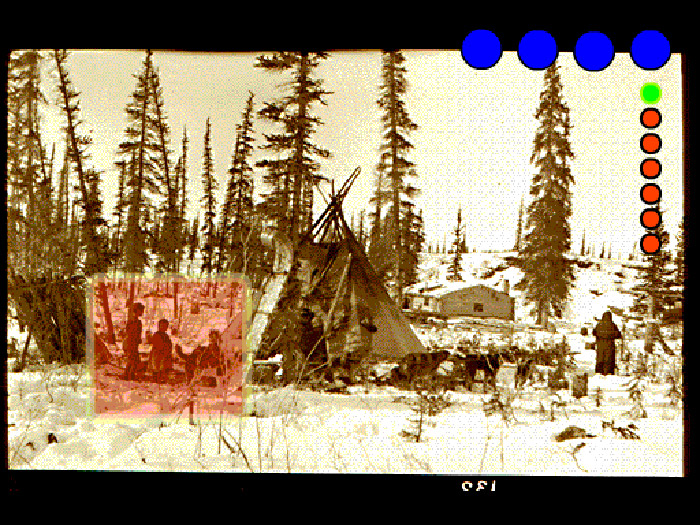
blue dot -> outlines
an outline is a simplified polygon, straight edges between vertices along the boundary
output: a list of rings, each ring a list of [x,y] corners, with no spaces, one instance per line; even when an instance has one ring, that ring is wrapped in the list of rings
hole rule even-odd
[[[518,50],[518,56],[522,63],[528,68],[538,70],[545,69],[551,65],[555,60],[557,56],[557,46],[555,40],[548,32],[540,30],[534,30],[526,33],[519,43]]]
[[[462,44],[462,56],[466,63],[473,68],[478,69],[488,69],[498,62],[502,54],[502,50],[500,42],[497,36],[492,32],[488,30],[474,30],[467,35]]]
[[[631,51],[632,58],[636,65],[644,69],[653,70],[660,68],[667,62],[670,57],[671,51],[669,42],[663,34],[658,31],[652,30],[647,30],[639,33],[632,42]]]
[[[612,42],[605,34],[595,31],[584,33],[577,41],[574,52],[575,58],[578,64],[584,69],[588,71],[600,71],[606,68],[612,61],[614,57],[614,48]]]

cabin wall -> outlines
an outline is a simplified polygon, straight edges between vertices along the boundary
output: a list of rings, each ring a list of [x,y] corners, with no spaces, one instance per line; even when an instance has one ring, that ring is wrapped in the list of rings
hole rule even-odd
[[[440,313],[441,304],[439,298],[426,296],[413,296],[410,298],[410,302],[409,306],[411,310],[416,311],[436,313]]]
[[[461,290],[446,294],[440,297],[441,309],[442,314],[449,316],[461,316],[466,315],[474,317],[509,319],[513,319],[514,309],[514,300],[506,294],[487,287],[478,286]]]

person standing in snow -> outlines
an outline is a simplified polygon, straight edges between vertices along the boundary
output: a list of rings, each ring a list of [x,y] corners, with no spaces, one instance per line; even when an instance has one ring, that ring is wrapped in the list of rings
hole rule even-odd
[[[140,366],[139,345],[141,343],[142,325],[140,318],[146,309],[142,303],[135,303],[131,309],[129,318],[126,328],[126,337],[123,346],[123,351],[126,358],[126,366],[123,378],[126,380],[133,380]]]
[[[607,310],[593,330],[593,334],[596,338],[596,363],[595,372],[604,375],[611,375],[615,373],[615,340],[621,338],[622,334],[612,319],[612,313]]]

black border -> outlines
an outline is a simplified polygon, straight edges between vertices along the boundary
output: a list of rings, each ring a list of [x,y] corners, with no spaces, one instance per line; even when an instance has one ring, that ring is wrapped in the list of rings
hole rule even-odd
[[[690,214],[690,200],[695,191],[690,173],[698,173],[690,148],[691,126],[696,106],[691,103],[690,88],[695,85],[697,63],[690,42],[696,43],[695,30],[679,19],[689,15],[671,9],[672,23],[666,23],[655,15],[637,23],[627,14],[619,17],[607,10],[595,14],[590,22],[583,22],[580,16],[558,6],[556,16],[548,15],[543,5],[529,22],[513,13],[487,17],[445,8],[439,12],[430,8],[416,20],[408,23],[358,8],[341,8],[341,17],[324,7],[325,20],[318,20],[315,14],[306,24],[290,19],[289,12],[216,15],[217,9],[188,10],[188,14],[160,14],[158,19],[143,13],[140,19],[160,22],[150,31],[136,32],[135,14],[105,16],[102,12],[93,19],[77,14],[70,26],[81,30],[68,33],[56,15],[32,22],[32,31],[16,32],[6,49],[29,47],[105,48],[116,49],[145,48],[194,51],[239,52],[285,49],[361,50],[366,49],[450,49],[459,52],[464,37],[472,29],[490,29],[501,39],[503,51],[517,51],[517,43],[528,30],[544,29],[554,36],[559,52],[572,52],[579,36],[594,29],[610,36],[616,53],[629,53],[633,37],[643,29],[658,29],[670,40],[672,53],[682,53],[684,170],[685,208],[689,221],[687,239],[694,240],[694,214]],[[313,511],[318,495],[325,495],[345,513],[349,505],[372,514],[371,507],[355,507],[355,502],[380,501],[392,509],[425,506],[437,511],[444,502],[476,503],[480,497],[491,497],[490,492],[466,493],[461,490],[462,479],[477,479],[481,476],[285,474],[147,474],[59,471],[7,471],[8,495],[25,497],[35,507],[53,500],[80,506],[94,503],[104,509],[133,497],[134,510],[124,509],[120,517],[130,519],[135,509],[142,513],[144,499],[157,510],[167,507],[180,509],[190,504],[202,513],[211,509],[228,515],[244,509],[262,513],[280,499],[297,498],[298,506],[283,510]],[[609,515],[605,499],[613,503],[612,513],[628,517],[638,507],[682,510],[688,503],[690,481],[681,478],[497,476],[499,487],[495,494],[511,502],[526,498],[529,506],[521,508],[523,516],[555,516],[549,505],[555,502]],[[686,386],[685,413],[685,475],[690,476],[689,458],[691,387]],[[237,509],[229,504],[237,498],[250,502],[252,497],[261,497],[269,506]],[[692,352],[684,353],[686,377],[692,366]],[[691,296],[696,282],[690,271],[686,286]],[[685,320],[685,332],[693,336],[692,318]],[[686,250],[686,264],[694,265],[693,250]],[[148,495],[169,495],[163,502],[153,502]],[[684,315],[691,315],[684,299]],[[425,495],[434,495],[444,499],[427,499]],[[466,514],[473,507],[462,507]]]

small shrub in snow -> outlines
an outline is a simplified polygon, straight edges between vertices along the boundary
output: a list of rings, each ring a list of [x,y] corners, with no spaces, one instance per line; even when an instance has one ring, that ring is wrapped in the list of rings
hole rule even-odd
[[[438,388],[435,382],[430,382],[429,384],[417,387],[417,397],[409,400],[403,399],[414,413],[413,417],[409,419],[410,427],[408,430],[402,430],[400,435],[410,441],[420,442],[425,425],[430,421],[427,419],[433,417],[452,405],[447,392],[443,389]]]
[[[600,386],[599,385],[596,389],[594,397],[596,407],[600,407],[602,403],[602,390]]]
[[[627,384],[627,388],[633,407],[625,414],[634,419],[643,418],[647,418],[647,413],[643,404],[643,388],[646,382],[649,370],[648,367],[648,358],[646,354],[642,353],[638,357],[638,361],[634,371],[633,377]]]
[[[602,421],[602,426],[603,430],[606,428],[610,428],[616,436],[621,437],[625,439],[634,439],[638,440],[642,438],[634,431],[638,430],[636,426],[632,422],[626,427],[618,427],[614,425],[614,420],[609,422],[607,421]]]
[[[482,401],[484,413],[488,417],[495,414],[500,414],[503,420],[507,423],[515,420],[512,404],[515,396],[512,392],[497,390],[489,397],[491,398]]]
[[[670,375],[670,382],[671,384],[667,393],[667,397],[669,398],[669,404],[672,406],[677,406],[682,396],[679,386],[676,379],[674,375]]]

